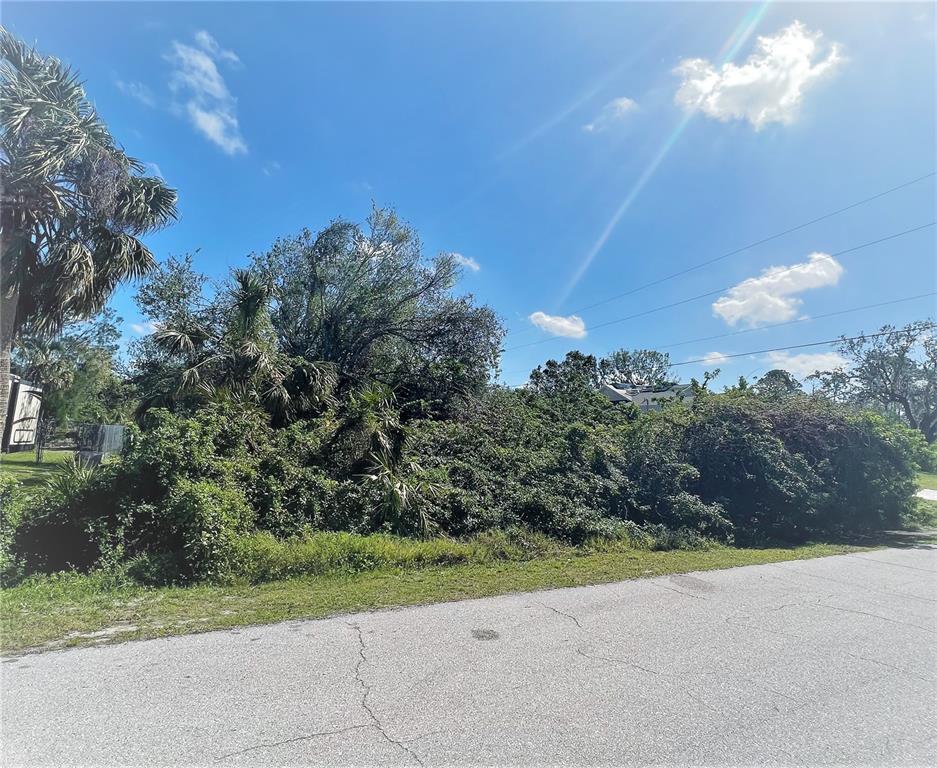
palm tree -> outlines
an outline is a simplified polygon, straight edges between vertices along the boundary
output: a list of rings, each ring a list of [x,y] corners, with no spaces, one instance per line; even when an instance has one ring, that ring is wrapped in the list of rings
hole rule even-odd
[[[10,378],[10,354],[20,330],[52,335],[69,321],[88,317],[103,308],[118,283],[144,275],[154,264],[153,256],[138,237],[167,224],[176,217],[176,193],[159,178],[142,176],[146,166],[126,154],[94,110],[78,77],[57,59],[41,55],[0,26],[0,266],[0,416],[5,424]]]
[[[194,317],[187,326],[161,328],[153,335],[157,347],[172,358],[182,358],[183,364],[175,389],[178,394],[199,394],[211,399],[227,399],[263,404],[279,422],[288,421],[296,415],[329,403],[335,384],[335,375],[332,365],[288,357],[280,351],[270,316],[270,306],[273,296],[273,285],[253,270],[239,269],[233,271],[233,282],[219,328],[214,328]]]
[[[352,393],[346,402],[334,432],[321,449],[323,454],[335,458],[350,460],[344,469],[364,484],[369,485],[376,491],[375,519],[397,534],[428,536],[438,528],[433,518],[431,499],[438,494],[438,486],[432,482],[419,464],[407,458],[406,450],[411,431],[401,420],[394,392],[384,384],[369,382],[359,390]]]

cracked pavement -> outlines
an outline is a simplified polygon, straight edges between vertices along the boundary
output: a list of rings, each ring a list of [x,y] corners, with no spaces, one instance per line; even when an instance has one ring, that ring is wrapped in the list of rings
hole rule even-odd
[[[937,548],[900,549],[475,600],[7,658],[2,665],[2,765],[608,765],[937,765]]]

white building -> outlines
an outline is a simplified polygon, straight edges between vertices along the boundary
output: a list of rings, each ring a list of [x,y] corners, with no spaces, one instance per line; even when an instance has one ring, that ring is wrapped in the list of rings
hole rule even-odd
[[[693,401],[693,390],[691,384],[678,384],[654,386],[626,384],[619,384],[615,386],[602,383],[599,388],[599,392],[607,397],[614,403],[631,403],[643,411],[660,410],[665,402],[677,399],[686,402]]]
[[[11,375],[7,414],[5,431],[0,442],[0,448],[3,452],[25,450],[34,447],[41,403],[42,387],[23,380],[15,375]]]

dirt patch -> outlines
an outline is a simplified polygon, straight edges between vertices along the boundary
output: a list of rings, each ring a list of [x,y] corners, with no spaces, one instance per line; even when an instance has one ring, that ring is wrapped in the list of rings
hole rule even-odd
[[[125,624],[118,624],[95,631],[83,633],[81,632],[69,632],[65,639],[80,638],[96,640],[109,638],[119,634],[136,631],[139,628],[135,625],[123,623]]]

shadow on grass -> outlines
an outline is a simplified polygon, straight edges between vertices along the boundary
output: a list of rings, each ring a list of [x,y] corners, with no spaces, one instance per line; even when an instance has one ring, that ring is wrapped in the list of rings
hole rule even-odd
[[[5,454],[0,457],[0,473],[13,478],[19,482],[24,489],[34,489],[42,486],[66,458],[71,455],[71,451],[47,451],[43,463],[35,463],[35,455],[33,451]]]
[[[893,548],[914,549],[932,548],[937,546],[937,530],[890,530],[877,532],[861,533],[855,533],[828,540],[829,543],[845,544],[859,546],[880,546]]]
[[[786,539],[780,540],[775,539],[756,541],[737,541],[735,546],[748,549],[793,549],[807,545],[837,545],[863,547],[880,547],[910,549],[923,549],[937,546],[937,529],[923,529],[918,530],[856,531],[835,533],[829,532],[814,536],[808,536],[795,540]]]

